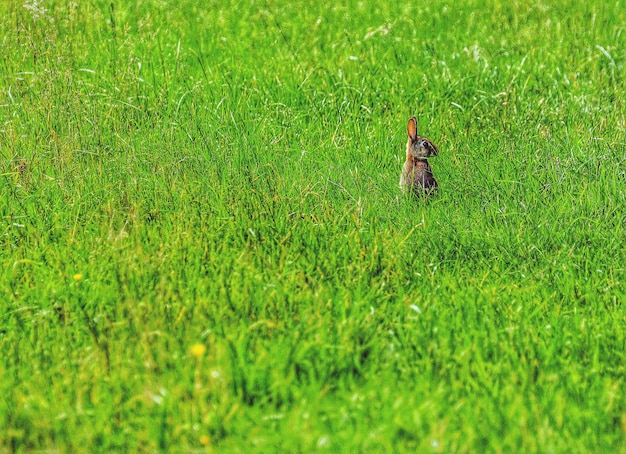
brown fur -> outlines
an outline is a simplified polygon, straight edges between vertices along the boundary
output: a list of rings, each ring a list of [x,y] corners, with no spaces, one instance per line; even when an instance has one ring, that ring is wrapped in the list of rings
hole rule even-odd
[[[438,154],[438,149],[430,140],[417,134],[417,120],[413,116],[408,123],[407,129],[408,139],[406,149],[406,158],[401,175],[400,182],[400,187],[406,191],[419,196],[433,194],[438,188],[438,184],[433,175],[431,167],[427,159]]]

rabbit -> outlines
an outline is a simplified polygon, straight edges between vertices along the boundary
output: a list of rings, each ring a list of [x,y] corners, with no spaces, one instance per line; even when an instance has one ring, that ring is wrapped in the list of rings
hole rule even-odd
[[[431,167],[427,160],[429,157],[438,155],[438,149],[430,140],[417,134],[417,120],[415,116],[409,119],[407,128],[408,140],[406,147],[406,161],[403,167],[400,179],[400,188],[414,196],[431,195],[438,191],[438,184],[433,175]]]

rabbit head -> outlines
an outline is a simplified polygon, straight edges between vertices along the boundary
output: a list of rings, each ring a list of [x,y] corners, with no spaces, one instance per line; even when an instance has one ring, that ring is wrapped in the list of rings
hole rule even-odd
[[[409,118],[407,129],[408,136],[407,149],[407,158],[411,157],[412,159],[422,160],[438,154],[438,149],[430,140],[417,134],[417,121],[416,117]]]

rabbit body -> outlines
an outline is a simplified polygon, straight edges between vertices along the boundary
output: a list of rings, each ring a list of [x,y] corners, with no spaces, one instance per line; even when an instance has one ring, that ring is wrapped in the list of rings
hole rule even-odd
[[[431,167],[427,160],[407,159],[404,165],[400,181],[400,187],[408,191],[429,192],[436,190],[438,188],[438,184],[433,175]]]
[[[406,191],[418,196],[431,194],[437,190],[438,184],[433,175],[431,167],[427,159],[438,154],[438,149],[430,140],[424,137],[417,135],[417,120],[413,116],[409,121],[407,129],[408,139],[406,149],[406,160],[403,167],[400,179],[400,187]]]

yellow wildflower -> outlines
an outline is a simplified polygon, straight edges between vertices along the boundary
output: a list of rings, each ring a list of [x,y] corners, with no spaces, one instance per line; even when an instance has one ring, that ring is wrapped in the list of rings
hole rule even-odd
[[[204,344],[199,343],[192,345],[190,348],[190,354],[195,357],[198,358],[202,357],[205,353],[206,351],[206,347]]]

